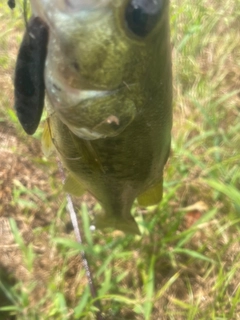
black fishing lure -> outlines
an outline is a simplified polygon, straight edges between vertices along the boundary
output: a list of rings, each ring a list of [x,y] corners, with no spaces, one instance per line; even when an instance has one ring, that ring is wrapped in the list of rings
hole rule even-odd
[[[18,118],[25,132],[30,135],[34,134],[39,124],[43,110],[45,93],[44,76],[44,69],[47,51],[48,35],[48,28],[41,18],[37,17],[32,17],[29,22],[20,47],[17,59],[15,72],[14,89],[15,87],[14,93],[15,103],[14,107],[17,113]]]
[[[8,6],[12,9],[16,8],[15,7],[15,0],[9,0],[8,2]]]

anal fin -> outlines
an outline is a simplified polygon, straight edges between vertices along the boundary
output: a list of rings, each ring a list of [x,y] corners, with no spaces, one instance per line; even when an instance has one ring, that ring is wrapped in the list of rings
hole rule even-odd
[[[158,204],[161,201],[162,197],[163,189],[162,184],[163,186],[163,181],[160,181],[160,182],[144,192],[145,193],[140,194],[137,199],[140,206],[149,206]]]

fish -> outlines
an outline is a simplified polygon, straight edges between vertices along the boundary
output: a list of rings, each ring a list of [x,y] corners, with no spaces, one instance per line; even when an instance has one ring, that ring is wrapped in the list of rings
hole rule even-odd
[[[64,190],[72,195],[79,196],[86,192],[92,194],[101,205],[102,211],[95,216],[94,225],[102,230],[116,229],[128,234],[140,234],[139,227],[131,213],[131,209],[136,198],[140,206],[148,206],[157,204],[161,201],[163,192],[163,170],[169,155],[171,143],[172,113],[172,76],[169,22],[169,0],[30,0],[33,17],[39,17],[48,27],[49,36],[44,69],[44,79],[46,94],[46,107],[48,114],[42,138],[42,146],[45,154],[50,155],[54,149],[60,158],[67,172]]]

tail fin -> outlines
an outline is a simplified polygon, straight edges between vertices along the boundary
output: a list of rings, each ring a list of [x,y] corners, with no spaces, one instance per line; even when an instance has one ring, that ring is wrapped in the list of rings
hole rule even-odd
[[[101,215],[98,215],[95,220],[94,223],[96,227],[96,228],[101,229],[111,228],[115,230],[119,230],[124,232],[124,233],[140,235],[139,227],[133,217],[129,218],[130,219],[125,219],[121,217],[120,218],[112,216],[109,216],[105,217]]]

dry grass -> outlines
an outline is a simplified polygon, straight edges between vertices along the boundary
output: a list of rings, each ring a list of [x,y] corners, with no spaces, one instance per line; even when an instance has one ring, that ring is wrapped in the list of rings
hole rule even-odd
[[[240,213],[240,133],[240,33],[240,0],[215,0],[207,1],[171,0],[171,13],[175,104],[174,117],[172,155],[165,172],[165,192],[163,200],[159,207],[140,212],[138,219],[143,226],[143,237],[133,237],[115,233],[103,235],[99,231],[92,234],[84,227],[87,245],[86,249],[95,278],[105,319],[172,320],[240,319],[240,267],[239,263],[240,241],[239,231]],[[83,269],[68,218],[65,211],[65,203],[55,159],[47,161],[41,153],[39,139],[42,128],[33,138],[25,137],[12,110],[12,81],[14,64],[21,32],[22,20],[18,10],[12,15],[5,3],[0,5],[0,83],[2,89],[0,95],[0,153],[1,157],[0,178],[0,306],[6,306],[0,313],[0,319],[93,319],[96,313],[89,291]],[[76,207],[85,213],[87,202],[90,215],[95,208],[95,203],[89,196],[76,200]],[[13,223],[10,229],[9,218],[13,218],[19,229],[19,234]],[[88,223],[87,215],[83,215],[84,225]]]

